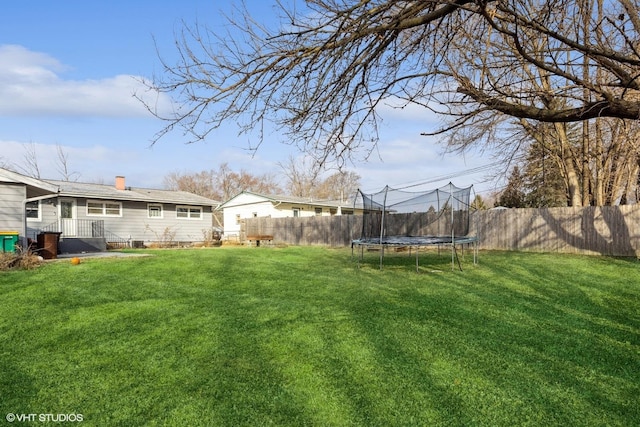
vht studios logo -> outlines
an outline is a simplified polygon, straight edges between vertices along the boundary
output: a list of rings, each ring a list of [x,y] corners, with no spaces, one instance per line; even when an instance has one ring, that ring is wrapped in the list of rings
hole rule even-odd
[[[44,422],[83,422],[83,415],[74,413],[70,414],[54,414],[50,413],[34,414],[24,414],[8,413],[6,416],[6,420],[11,423],[16,422],[37,422],[35,421]]]

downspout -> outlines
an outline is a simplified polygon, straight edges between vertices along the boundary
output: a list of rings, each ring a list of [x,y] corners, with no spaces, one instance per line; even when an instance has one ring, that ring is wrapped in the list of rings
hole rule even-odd
[[[28,198],[23,201],[22,217],[23,215],[23,228],[22,232],[23,240],[23,248],[28,248],[27,225],[26,208],[26,204],[30,202],[45,200],[59,197],[60,191],[59,189],[57,193],[48,195]]]

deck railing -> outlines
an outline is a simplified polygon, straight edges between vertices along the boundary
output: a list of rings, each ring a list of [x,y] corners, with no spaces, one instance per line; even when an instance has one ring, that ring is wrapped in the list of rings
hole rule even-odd
[[[70,219],[60,219],[60,220],[43,227],[39,228],[39,232],[61,232],[63,237],[76,237],[80,238],[95,237],[105,237],[104,220]]]
[[[112,249],[117,249],[131,247],[131,243],[130,239],[127,239],[117,235],[107,230],[105,230],[104,236],[109,248]]]

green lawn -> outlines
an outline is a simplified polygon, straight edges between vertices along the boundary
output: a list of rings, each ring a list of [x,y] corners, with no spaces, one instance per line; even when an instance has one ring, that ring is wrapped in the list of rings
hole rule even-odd
[[[640,263],[635,260],[523,253],[481,253],[477,267],[467,255],[462,271],[451,271],[449,255],[420,255],[421,273],[415,273],[415,258],[400,254],[389,256],[380,272],[376,254],[366,254],[359,270],[347,249],[301,248],[225,248],[151,251],[152,257],[85,260],[76,267],[65,261],[51,262],[36,270],[0,272],[0,421],[8,414],[82,414],[82,426],[217,426],[269,425],[284,426],[439,426],[640,426]],[[18,425],[43,425],[38,422],[13,422]]]

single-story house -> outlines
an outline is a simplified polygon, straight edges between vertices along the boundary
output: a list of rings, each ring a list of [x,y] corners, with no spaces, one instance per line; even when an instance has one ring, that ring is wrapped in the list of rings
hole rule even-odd
[[[205,240],[205,233],[211,233],[213,226],[213,212],[219,202],[187,192],[130,187],[126,185],[125,178],[121,176],[116,177],[114,185],[109,185],[38,179],[0,168],[0,231],[18,231],[24,243],[28,239],[35,239],[40,232],[60,232],[62,252],[68,251],[101,249],[109,242],[132,245],[153,243],[198,242]]]
[[[288,196],[258,194],[248,191],[243,191],[222,204],[217,209],[223,212],[224,235],[227,240],[240,237],[241,220],[249,218],[266,217],[278,218],[287,217],[307,217],[316,216],[349,215],[354,214],[354,207],[352,203],[322,200],[315,201],[311,199]]]

